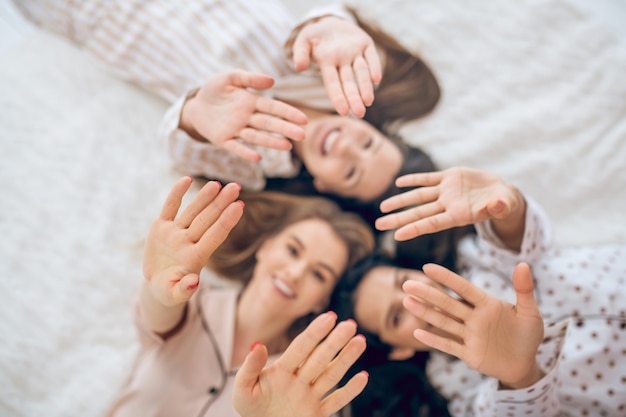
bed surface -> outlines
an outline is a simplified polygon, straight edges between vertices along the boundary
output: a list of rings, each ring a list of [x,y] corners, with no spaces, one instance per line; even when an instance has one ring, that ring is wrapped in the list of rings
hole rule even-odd
[[[130,308],[141,279],[142,240],[166,193],[179,174],[171,169],[163,148],[155,139],[155,131],[167,104],[113,77],[100,63],[62,39],[36,29],[16,14],[8,0],[0,0],[0,242],[0,416],[102,416],[127,376],[137,349]],[[429,151],[442,168],[459,164],[487,169],[499,173],[542,204],[554,222],[555,244],[560,247],[576,245],[626,244],[626,24],[626,6],[618,0],[597,2],[567,1],[472,2],[471,7],[455,1],[388,1],[362,0],[353,2],[364,18],[373,20],[408,46],[421,52],[440,78],[444,98],[432,115],[401,127],[406,140]],[[315,2],[293,2],[289,5],[299,12]]]

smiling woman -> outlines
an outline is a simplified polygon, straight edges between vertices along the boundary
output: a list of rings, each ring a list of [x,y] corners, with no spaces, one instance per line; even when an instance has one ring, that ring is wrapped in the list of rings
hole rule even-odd
[[[223,187],[218,182],[208,182],[181,213],[177,213],[182,198],[192,181],[188,176],[176,184],[147,238],[144,256],[144,279],[136,312],[141,344],[139,358],[129,381],[108,415],[117,417],[142,415],[237,416],[232,401],[235,374],[253,347],[260,343],[264,345],[272,361],[276,360],[307,325],[327,308],[331,294],[343,272],[373,250],[374,241],[370,228],[356,214],[343,212],[334,202],[318,197],[299,197],[269,192],[243,194],[238,202],[240,186],[232,182]],[[224,278],[241,282],[243,287],[228,286],[222,288],[200,284],[199,272],[207,264]],[[349,323],[341,326],[355,327]]]

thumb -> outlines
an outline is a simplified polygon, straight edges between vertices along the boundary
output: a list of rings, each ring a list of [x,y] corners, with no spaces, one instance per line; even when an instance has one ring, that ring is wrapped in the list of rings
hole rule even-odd
[[[268,359],[268,352],[266,347],[261,343],[257,341],[251,348],[239,370],[237,371],[235,379],[235,387],[249,391],[253,390],[256,385]]]
[[[172,298],[177,302],[182,302],[186,301],[191,297],[198,287],[200,282],[198,274],[192,273],[186,275],[179,281],[174,285],[172,292]]]
[[[229,80],[232,85],[237,87],[246,88],[251,88],[259,90],[264,90],[270,88],[274,85],[274,79],[270,76],[265,74],[259,73],[250,72],[242,70],[236,70],[229,74]]]
[[[293,47],[293,54],[294,66],[297,71],[302,71],[307,69],[310,64],[311,46],[307,39],[303,36],[299,36],[295,41]]]
[[[490,216],[496,219],[501,219],[506,217],[509,215],[510,209],[509,205],[502,198],[498,198],[489,202],[487,206],[487,209]]]
[[[534,297],[534,286],[530,268],[527,263],[519,263],[516,267],[513,273],[513,285],[516,292],[516,308],[519,313],[537,314],[538,310],[539,310]]]

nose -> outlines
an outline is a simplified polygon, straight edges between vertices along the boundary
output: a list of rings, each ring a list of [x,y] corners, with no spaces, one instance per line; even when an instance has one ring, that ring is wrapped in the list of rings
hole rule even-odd
[[[337,141],[336,148],[337,153],[339,156],[346,157],[350,158],[355,156],[358,150],[358,145],[356,139],[352,137],[348,137],[344,136],[339,140]]]
[[[285,270],[286,274],[286,278],[291,282],[296,283],[302,279],[305,275],[307,268],[307,263],[303,260],[295,260],[286,266]]]

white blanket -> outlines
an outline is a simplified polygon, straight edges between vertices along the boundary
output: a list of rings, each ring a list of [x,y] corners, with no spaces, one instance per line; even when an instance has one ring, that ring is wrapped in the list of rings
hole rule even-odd
[[[155,141],[155,130],[166,104],[111,76],[101,64],[73,46],[22,21],[5,1],[0,4],[0,237],[0,416],[102,416],[128,374],[137,346],[129,308],[141,279],[141,247],[143,238],[168,189],[179,175],[171,169],[163,148]],[[441,167],[463,164],[499,172],[541,203],[554,220],[557,246],[626,242],[626,36],[613,26],[615,13],[600,15],[563,1],[522,0],[517,2],[399,1],[360,0],[355,3],[365,18],[373,19],[412,48],[421,52],[436,72],[443,87],[443,99],[435,111],[426,118],[403,127],[403,132],[410,142],[427,148]],[[293,2],[299,11],[316,2]],[[624,23],[625,8],[616,6]]]

